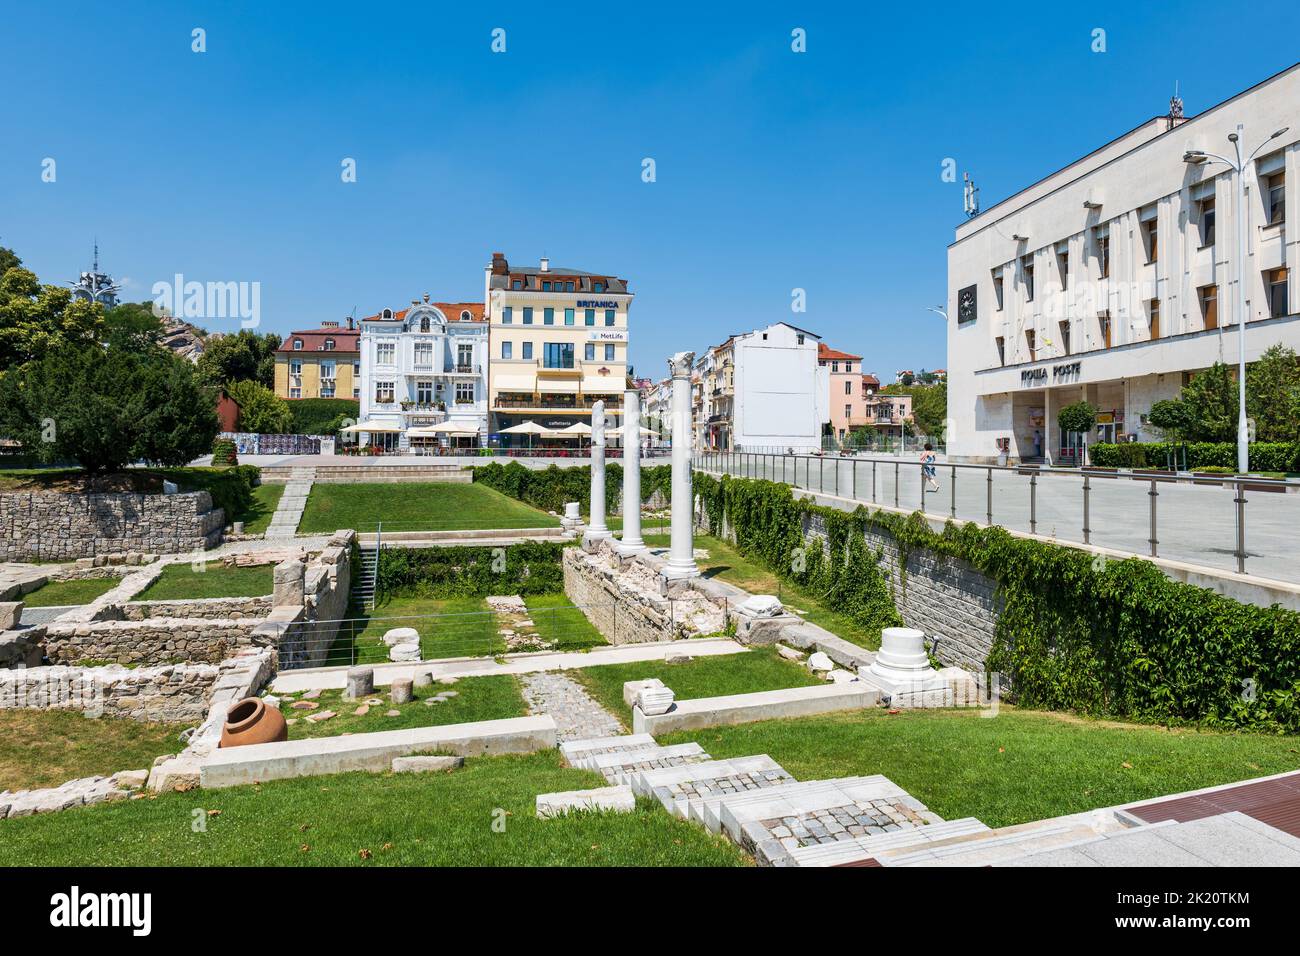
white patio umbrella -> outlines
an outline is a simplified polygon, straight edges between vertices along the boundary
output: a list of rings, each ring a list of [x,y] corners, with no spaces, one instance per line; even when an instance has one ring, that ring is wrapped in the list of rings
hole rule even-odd
[[[531,420],[501,430],[502,433],[517,434],[526,434],[530,436],[528,446],[531,451],[533,441],[532,436],[539,435],[548,434],[548,430],[544,427]]]

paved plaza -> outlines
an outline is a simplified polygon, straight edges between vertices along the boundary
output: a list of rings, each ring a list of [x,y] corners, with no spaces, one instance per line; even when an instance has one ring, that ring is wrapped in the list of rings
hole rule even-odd
[[[831,456],[715,455],[696,461],[699,470],[781,481],[798,488],[910,512],[920,510],[937,517],[986,523],[991,483],[993,523],[1014,531],[1029,532],[1066,542],[1083,543],[1083,477],[1073,472],[1044,471],[1034,479],[1018,470],[944,464],[937,464],[938,490],[922,494],[920,470],[916,461]],[[1231,488],[1216,484],[1158,481],[1156,485],[1156,556],[1223,571],[1236,572],[1236,496]],[[1088,480],[1090,545],[1150,557],[1152,482],[1125,476],[1111,478],[1094,475]],[[1295,528],[1300,524],[1300,497],[1293,493],[1250,491],[1246,492],[1246,574],[1258,577],[1300,584],[1300,565],[1293,557]]]

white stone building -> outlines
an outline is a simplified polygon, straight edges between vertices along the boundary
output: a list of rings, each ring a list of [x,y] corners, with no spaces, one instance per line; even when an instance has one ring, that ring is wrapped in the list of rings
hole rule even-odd
[[[791,449],[801,453],[820,448],[823,425],[829,421],[829,376],[818,364],[818,335],[782,322],[732,337],[697,360],[693,382],[693,409],[696,445],[701,449],[782,452]]]
[[[1061,434],[1055,420],[1061,406],[1085,399],[1100,411],[1098,427],[1088,442],[1159,439],[1145,421],[1152,402],[1176,396],[1191,374],[1220,361],[1235,365],[1238,353],[1236,295],[1238,264],[1235,174],[1221,163],[1184,155],[1197,150],[1233,156],[1228,136],[1242,126],[1243,156],[1261,146],[1245,174],[1247,361],[1252,361],[1274,343],[1300,348],[1300,287],[1287,279],[1300,265],[1300,213],[1295,192],[1300,174],[1300,70],[1299,64],[1187,120],[1179,105],[962,223],[948,251],[948,451],[955,460],[992,461],[1004,449],[1010,459],[1074,460],[1080,438]]]
[[[435,303],[427,295],[402,311],[387,309],[360,322],[360,420],[356,428],[361,442],[391,452],[436,453],[459,447],[482,446],[487,433],[487,384],[488,334],[481,303]]]

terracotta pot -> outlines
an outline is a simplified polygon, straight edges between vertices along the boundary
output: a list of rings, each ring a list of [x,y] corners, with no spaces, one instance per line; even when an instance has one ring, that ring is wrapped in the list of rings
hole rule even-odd
[[[247,698],[231,706],[222,731],[220,747],[225,748],[245,745],[284,741],[288,739],[287,723],[278,708],[267,706],[260,698]]]

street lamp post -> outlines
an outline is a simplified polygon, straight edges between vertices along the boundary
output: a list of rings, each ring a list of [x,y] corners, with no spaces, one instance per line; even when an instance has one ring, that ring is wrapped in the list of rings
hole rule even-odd
[[[1246,406],[1246,291],[1245,286],[1246,270],[1245,263],[1247,238],[1245,200],[1245,172],[1258,152],[1270,142],[1286,133],[1289,127],[1277,130],[1243,160],[1243,146],[1244,126],[1238,123],[1235,132],[1229,134],[1228,139],[1234,146],[1235,160],[1202,150],[1188,150],[1183,157],[1185,163],[1199,164],[1211,159],[1223,163],[1236,173],[1237,197],[1235,212],[1237,224],[1237,246],[1235,255],[1237,279],[1236,311],[1239,328],[1239,407],[1237,465],[1239,474],[1247,474],[1249,464],[1249,437]]]

